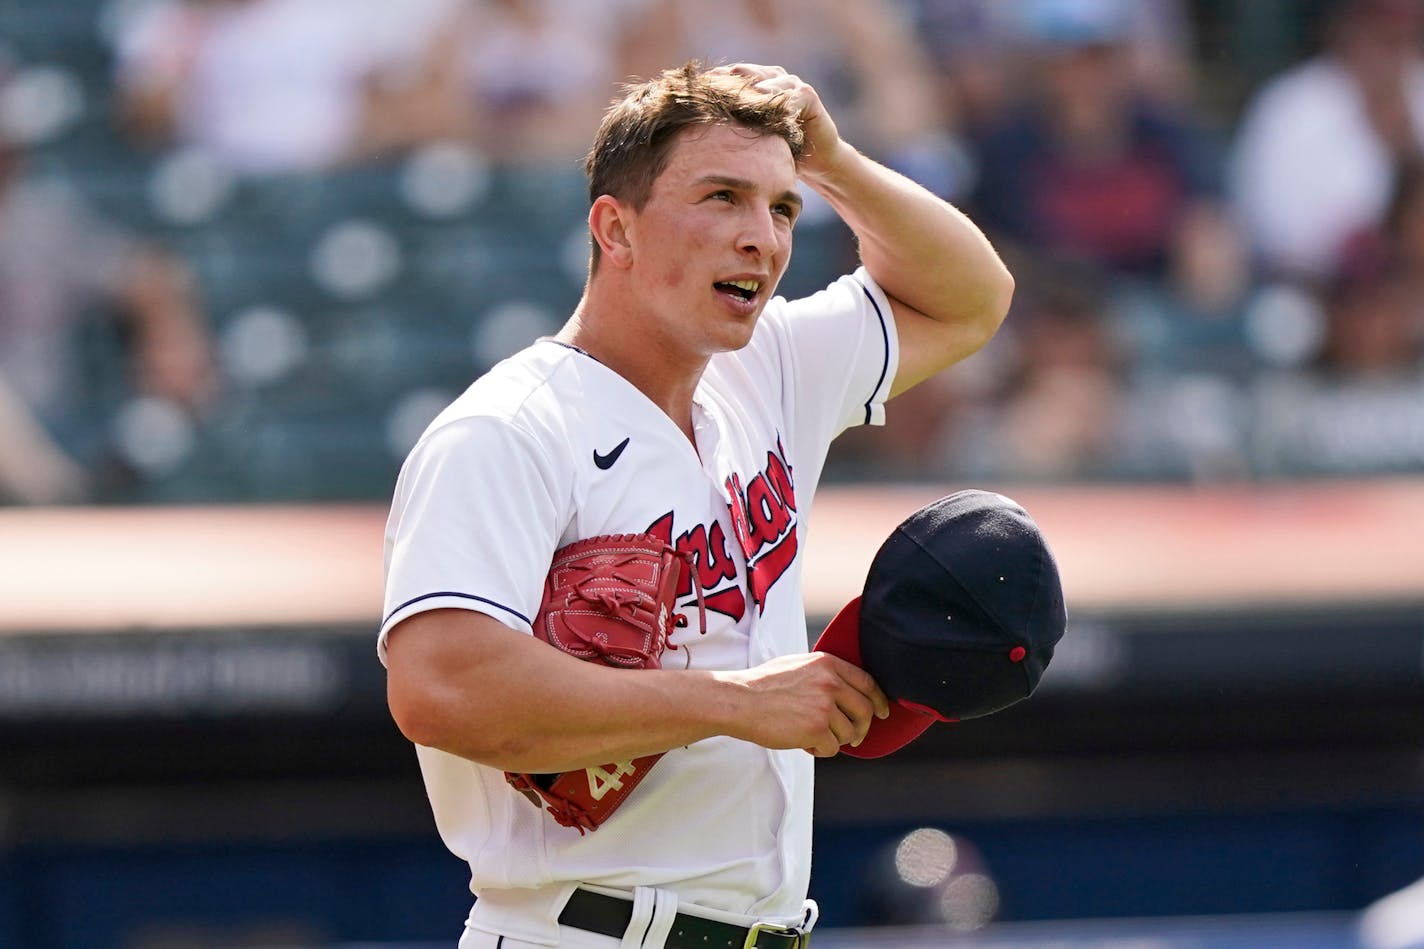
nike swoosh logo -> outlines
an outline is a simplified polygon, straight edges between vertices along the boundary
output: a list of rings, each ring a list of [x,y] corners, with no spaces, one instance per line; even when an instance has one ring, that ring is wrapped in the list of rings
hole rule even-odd
[[[595,464],[599,469],[606,470],[612,467],[630,442],[630,437],[627,437],[615,447],[605,454],[601,454],[595,449],[593,453],[593,459]]]

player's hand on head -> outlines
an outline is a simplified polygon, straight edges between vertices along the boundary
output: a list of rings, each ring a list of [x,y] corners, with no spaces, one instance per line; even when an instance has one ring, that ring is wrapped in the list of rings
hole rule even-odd
[[[844,145],[834,121],[813,86],[781,67],[744,63],[739,63],[717,68],[751,80],[756,89],[771,94],[783,93],[787,95],[788,105],[798,114],[805,137],[805,147],[800,166],[800,174],[812,178],[829,170],[838,152]]]
[[[747,690],[734,736],[771,748],[802,748],[819,757],[834,756],[843,745],[858,745],[869,729],[872,721],[889,715],[888,698],[866,671],[829,653],[808,653],[780,657],[748,670],[718,674],[721,678],[738,683]]]

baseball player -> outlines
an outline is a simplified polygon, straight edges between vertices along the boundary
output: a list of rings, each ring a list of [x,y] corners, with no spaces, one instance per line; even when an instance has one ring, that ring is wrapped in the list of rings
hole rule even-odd
[[[809,899],[813,759],[858,744],[889,703],[869,674],[834,654],[809,651],[801,581],[809,511],[831,439],[850,425],[882,423],[886,400],[983,346],[1004,318],[1014,282],[984,236],[957,210],[843,142],[814,89],[780,68],[741,64],[704,70],[692,63],[629,89],[608,111],[589,155],[591,263],[584,295],[563,329],[492,368],[435,420],[405,461],[386,532],[386,608],[379,641],[394,719],[415,746],[441,839],[470,866],[474,901],[459,947],[802,947],[816,916]],[[650,573],[674,604],[650,610],[639,642],[620,652],[606,626],[584,635],[581,654],[558,632],[601,610],[612,616],[635,598],[569,577],[562,554],[582,544],[636,540],[665,546],[682,571]],[[790,302],[773,295],[790,257],[801,182],[823,196],[858,237],[862,266],[812,296]],[[609,555],[581,576],[629,581],[638,562]],[[613,811],[594,811],[638,780]]]

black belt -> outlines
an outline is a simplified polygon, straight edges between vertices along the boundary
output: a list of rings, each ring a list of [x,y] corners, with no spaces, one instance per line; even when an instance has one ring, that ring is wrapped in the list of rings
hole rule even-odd
[[[803,949],[809,945],[810,935],[759,924],[748,928],[678,912],[665,944],[667,949]],[[632,901],[577,888],[558,918],[559,924],[612,937],[623,937],[632,919],[633,907]]]

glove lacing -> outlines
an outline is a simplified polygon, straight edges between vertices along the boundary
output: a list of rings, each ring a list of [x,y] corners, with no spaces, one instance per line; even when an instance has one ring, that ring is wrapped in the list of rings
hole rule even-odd
[[[700,635],[705,636],[707,631],[706,624],[706,610],[703,587],[700,580],[695,557],[690,551],[678,551],[674,549],[674,554],[684,562],[692,581],[697,603]],[[670,632],[664,635],[663,642],[669,650],[682,650],[685,658],[685,668],[690,668],[690,647],[687,643],[680,646],[671,642],[669,638]],[[686,628],[689,624],[686,613],[674,613],[672,625],[678,628]]]
[[[592,590],[585,589],[589,583],[604,578],[598,575],[591,575],[575,582],[565,597],[565,606],[571,606],[577,600],[607,615],[636,624],[640,622],[636,609],[649,597],[637,589],[637,581],[619,572],[618,568],[640,559],[636,553],[617,561],[608,568],[608,574],[625,584],[625,588]],[[671,643],[670,636],[673,628],[688,628],[689,621],[685,612],[671,614],[665,624],[661,615],[654,620],[654,639],[650,649],[653,655],[660,655],[663,651],[683,649],[690,666],[690,656],[686,647]],[[641,660],[647,658],[639,649],[623,646],[614,646],[604,636],[596,635],[592,638],[580,636],[581,641],[601,656],[613,660]],[[695,554],[668,547],[669,551],[686,565],[696,595],[700,634],[706,636],[706,612],[704,592],[696,567]],[[571,569],[592,570],[594,565],[570,564]]]

